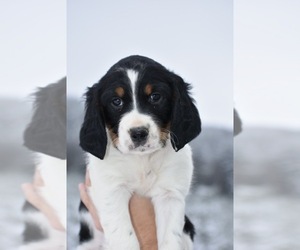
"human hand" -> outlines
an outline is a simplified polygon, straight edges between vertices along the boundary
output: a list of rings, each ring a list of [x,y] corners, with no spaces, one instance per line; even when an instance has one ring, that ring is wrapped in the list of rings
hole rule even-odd
[[[81,200],[87,208],[93,220],[95,226],[97,230],[103,231],[103,229],[100,223],[100,221],[96,208],[93,203],[87,191],[87,188],[91,186],[91,183],[88,170],[86,172],[85,180],[85,184],[81,183],[79,184],[78,189],[79,187],[80,196]]]
[[[158,246],[156,234],[156,228],[154,208],[150,199],[145,197],[140,196],[135,193],[130,200],[129,204],[129,208],[132,222],[134,228],[139,242],[141,250],[157,250]]]
[[[43,197],[39,194],[38,189],[44,186],[44,183],[39,171],[40,170],[36,170],[34,175],[33,182],[31,183],[26,183],[22,184],[21,188],[27,201],[35,207],[42,213],[44,214],[53,228],[60,231],[65,231],[65,229],[55,211],[51,205],[47,203]]]
[[[158,250],[156,232],[155,215],[153,206],[149,198],[144,197],[134,194],[130,200],[129,205],[130,214],[133,226],[140,245],[140,250]],[[87,188],[91,186],[91,183],[88,170],[86,173],[85,184],[81,183],[79,185],[80,198],[85,205],[89,211],[93,219],[96,229],[103,231],[99,217],[96,208],[87,192]]]

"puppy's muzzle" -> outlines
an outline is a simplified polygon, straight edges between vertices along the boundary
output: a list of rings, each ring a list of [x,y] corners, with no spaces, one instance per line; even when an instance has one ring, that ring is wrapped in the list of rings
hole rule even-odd
[[[129,132],[132,142],[134,143],[135,147],[142,146],[146,143],[148,138],[149,132],[149,130],[145,127],[138,127],[134,128],[131,128]]]

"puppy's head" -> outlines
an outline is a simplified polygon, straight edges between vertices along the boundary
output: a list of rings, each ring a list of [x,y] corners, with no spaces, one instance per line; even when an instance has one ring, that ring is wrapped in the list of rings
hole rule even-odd
[[[177,151],[197,136],[201,130],[201,121],[197,110],[188,92],[190,86],[182,80],[182,78],[169,71],[164,67],[156,62],[148,58],[139,56],[130,56],[120,61],[113,66],[100,81],[89,88],[86,94],[86,111],[84,121],[80,133],[80,144],[83,149],[101,159],[103,159],[105,155],[108,137],[120,152],[126,154],[148,154],[165,147],[167,140],[171,140],[173,148]]]
[[[66,77],[56,83],[45,86],[47,87],[39,88],[37,92],[33,94],[35,98],[34,107],[34,113],[30,122],[24,132],[24,145],[31,150],[62,159],[66,159]]]

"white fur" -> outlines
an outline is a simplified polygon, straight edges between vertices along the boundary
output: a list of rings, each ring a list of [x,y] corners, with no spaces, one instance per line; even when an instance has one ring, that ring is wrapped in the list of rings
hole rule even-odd
[[[185,198],[188,193],[191,183],[193,168],[191,149],[188,145],[177,152],[173,149],[169,137],[166,142],[161,140],[161,130],[150,114],[143,114],[138,111],[136,96],[136,83],[138,79],[138,72],[130,69],[126,71],[131,84],[133,103],[133,109],[122,116],[118,129],[118,138],[113,142],[109,138],[104,161],[88,153],[88,166],[91,182],[89,190],[90,196],[96,206],[104,232],[105,240],[101,243],[96,239],[94,228],[94,238],[88,243],[82,244],[78,249],[133,250],[139,250],[140,246],[132,224],[128,208],[130,199],[133,193],[151,198],[155,210],[158,246],[158,250],[192,250],[192,245],[183,232],[184,222]],[[130,135],[131,128],[144,127],[149,131],[145,144],[135,146]]]
[[[158,127],[151,117],[151,116],[139,113],[135,109],[123,116],[120,122],[119,127],[119,141],[117,144],[118,149],[125,154],[129,153],[133,153],[137,154],[154,152],[162,146],[160,142],[159,132],[160,132]],[[128,131],[132,128],[136,127],[146,127],[149,131],[148,139],[146,144],[135,148],[134,144],[131,139]]]
[[[89,162],[88,166],[92,185],[90,191],[91,197],[97,207],[108,245],[106,249],[113,250],[125,249],[132,250],[136,250],[140,249],[130,218],[128,207],[129,200],[133,192],[145,196],[150,197],[154,206],[156,218],[156,222],[159,250],[182,250],[184,246],[183,237],[184,214],[185,198],[189,190],[191,181],[193,168],[191,150],[188,145],[176,153],[168,140],[166,147],[149,154],[138,155],[134,154],[123,154],[109,143],[104,161],[89,154]]]
[[[66,185],[66,160],[64,160],[53,157],[43,154],[39,154],[39,162],[37,166],[42,178],[44,185],[43,187],[39,188],[39,192],[48,203],[54,208],[58,215],[63,226],[66,228],[66,196],[67,192]]]
[[[43,186],[38,188],[39,195],[41,195],[45,200],[55,211],[65,229],[66,229],[66,160],[63,160],[43,154],[38,153],[38,158],[37,169],[40,173],[45,186]],[[42,229],[48,237],[44,240],[27,244],[20,247],[19,250],[33,250],[37,249],[42,250],[62,250],[66,249],[66,232],[59,231],[54,229],[50,224],[48,220],[42,212],[26,211],[25,214],[25,221],[36,224],[42,228]]]
[[[89,225],[90,230],[93,232],[94,236],[91,240],[83,243],[77,247],[77,250],[103,250],[105,246],[105,238],[103,232],[96,229],[95,225],[91,216],[90,213],[86,212],[81,212],[80,215],[80,220],[84,222],[88,225]]]
[[[130,81],[132,92],[133,90],[133,102],[134,110],[138,109],[137,108],[136,101],[135,95],[136,96],[135,92],[136,88],[136,83],[138,79],[138,72],[131,69],[130,69],[126,71],[127,73],[127,75]]]

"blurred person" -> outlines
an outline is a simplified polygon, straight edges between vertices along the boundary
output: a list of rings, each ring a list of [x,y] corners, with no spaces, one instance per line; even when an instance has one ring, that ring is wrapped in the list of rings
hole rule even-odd
[[[33,94],[35,98],[34,103],[34,112],[31,120],[24,133],[24,145],[34,152],[35,164],[35,172],[32,183],[23,183],[22,189],[26,199],[23,209],[25,217],[25,228],[23,234],[23,244],[19,249],[66,249],[66,145],[66,77],[56,83],[40,88]]]
[[[24,133],[24,145],[31,150],[35,152],[36,167],[32,183],[23,183],[22,190],[26,199],[23,209],[26,216],[25,221],[25,229],[23,233],[24,245],[19,249],[66,249],[66,187],[66,144],[65,140],[66,136],[66,106],[65,102],[66,88],[66,77],[57,83],[41,88],[35,93],[34,113],[31,121]],[[153,207],[150,200],[135,195],[131,200],[130,205],[130,211],[133,211],[132,221],[137,233],[142,249],[157,249],[156,232]],[[97,229],[101,231],[101,224],[94,207],[85,189],[91,184],[87,172],[86,183],[80,185],[80,194],[81,198],[93,217]]]

